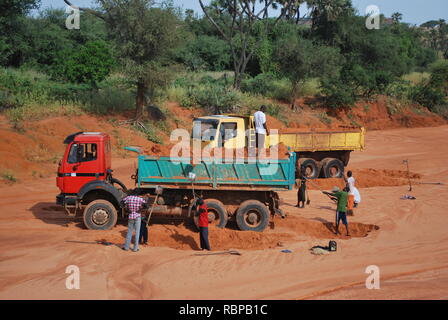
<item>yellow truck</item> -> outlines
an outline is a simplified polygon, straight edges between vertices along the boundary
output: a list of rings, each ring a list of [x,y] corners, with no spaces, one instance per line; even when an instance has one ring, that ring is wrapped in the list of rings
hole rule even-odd
[[[311,179],[342,177],[344,173],[344,168],[348,165],[351,152],[365,149],[365,129],[361,127],[343,127],[339,130],[325,131],[303,131],[268,127],[271,131],[265,142],[265,148],[281,143],[288,147],[291,151],[296,153],[297,167],[302,167]],[[255,147],[256,143],[255,127],[253,116],[243,116],[231,115],[214,115],[195,118],[193,124],[192,139],[196,140],[200,139],[203,147],[207,145],[211,148],[222,146],[226,148],[238,149],[242,148]],[[277,129],[278,133],[274,133],[272,129]]]

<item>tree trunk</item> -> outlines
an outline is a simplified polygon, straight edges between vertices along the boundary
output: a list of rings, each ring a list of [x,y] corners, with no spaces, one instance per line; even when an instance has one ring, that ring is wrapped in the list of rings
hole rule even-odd
[[[235,71],[234,85],[234,89],[239,90],[241,85],[241,73],[238,72],[237,74]]]
[[[143,114],[144,107],[146,103],[145,95],[146,89],[146,84],[144,80],[144,79],[139,78],[137,82],[137,86],[136,107],[136,113],[135,120],[138,121],[142,118]]]
[[[295,103],[296,98],[298,89],[299,87],[299,82],[295,82],[292,87],[291,98],[290,102],[291,104],[290,106],[292,111],[297,111],[297,109]]]

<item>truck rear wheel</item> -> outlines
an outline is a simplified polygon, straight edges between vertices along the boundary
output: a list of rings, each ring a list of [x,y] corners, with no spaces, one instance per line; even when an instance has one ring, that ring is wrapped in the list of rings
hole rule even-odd
[[[209,225],[213,225],[219,228],[225,228],[228,221],[228,215],[224,205],[221,201],[214,199],[206,199],[204,201],[208,207],[209,213],[208,215]],[[193,219],[195,224],[198,229],[199,227],[199,216],[196,216],[196,210],[194,210],[195,203],[194,203],[191,211],[193,214]]]
[[[297,172],[301,172],[300,169],[303,167],[305,171],[306,176],[310,179],[317,179],[319,175],[319,167],[317,163],[314,159],[308,158],[301,158],[303,159],[299,159],[300,164],[299,166],[299,171]]]
[[[323,167],[322,165],[323,174],[325,178],[342,178],[344,175],[344,164],[339,159],[331,158],[326,158],[322,160]]]
[[[236,221],[238,226],[240,230],[249,231],[254,231],[261,232],[267,228],[269,221],[269,212],[267,208],[264,204],[257,200],[247,200],[242,203],[238,209],[236,215]]]
[[[88,229],[95,230],[107,230],[111,229],[115,226],[118,217],[116,209],[109,201],[105,200],[96,200],[89,203],[84,210],[83,219],[85,225]]]

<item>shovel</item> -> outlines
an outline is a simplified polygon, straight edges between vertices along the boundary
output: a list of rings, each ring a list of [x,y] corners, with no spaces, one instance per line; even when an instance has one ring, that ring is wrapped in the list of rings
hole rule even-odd
[[[194,255],[199,256],[216,255],[222,255],[226,254],[233,255],[242,255],[239,251],[235,250],[227,250],[229,251],[218,252],[210,253],[200,254],[196,254]]]

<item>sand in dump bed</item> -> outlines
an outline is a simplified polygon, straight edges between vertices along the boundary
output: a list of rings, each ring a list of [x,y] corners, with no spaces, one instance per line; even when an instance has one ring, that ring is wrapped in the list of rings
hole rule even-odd
[[[366,151],[352,153],[349,169],[353,170],[363,199],[354,216],[348,218],[352,233],[352,237],[340,236],[336,238],[332,233],[335,205],[318,190],[309,190],[311,205],[303,209],[296,208],[296,190],[280,192],[281,207],[288,215],[287,219],[275,218],[264,233],[240,232],[231,224],[223,230],[210,227],[210,243],[215,252],[230,249],[238,250],[242,256],[228,255],[198,256],[198,235],[192,225],[187,223],[155,223],[149,228],[150,246],[142,248],[139,253],[125,252],[119,248],[126,234],[126,226],[121,224],[108,232],[84,230],[81,219],[74,220],[65,216],[63,211],[53,203],[58,191],[52,178],[26,181],[17,184],[0,186],[0,260],[0,299],[11,299],[265,299],[331,298],[366,299],[448,299],[448,240],[446,230],[448,222],[448,165],[446,158],[448,151],[448,126],[434,128],[402,129],[366,133]],[[114,175],[131,186],[129,176],[134,170],[135,159],[114,159]],[[364,270],[370,265],[377,265],[381,272],[381,290],[366,290],[364,285],[367,275]],[[67,265],[77,265],[81,273],[81,290],[67,290],[65,286]],[[311,255],[308,250],[315,245],[326,246],[329,240],[337,240],[338,252],[320,256]],[[408,158],[413,179],[420,182],[442,182],[446,185],[413,184],[413,192],[408,192],[406,169],[402,162]],[[104,239],[116,244],[108,246],[89,243]],[[417,200],[399,200],[403,194],[412,194]],[[282,253],[286,248],[292,253]]]
[[[174,148],[174,145],[169,145],[165,146],[155,145],[149,148],[143,148],[143,154],[148,156],[169,157],[188,157],[192,159],[207,159],[211,157],[222,159],[247,159],[250,157],[254,157],[262,159],[264,157],[270,159],[289,159],[289,151],[287,146],[282,143],[279,144],[263,150],[255,148],[250,152],[248,148],[230,149],[220,148],[206,149],[194,148],[193,146],[185,147],[187,154],[185,154],[181,148]]]

